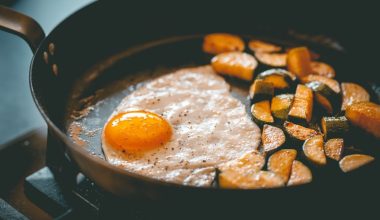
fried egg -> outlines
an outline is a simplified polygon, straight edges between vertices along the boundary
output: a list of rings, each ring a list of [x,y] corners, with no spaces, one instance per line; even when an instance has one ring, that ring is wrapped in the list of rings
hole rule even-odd
[[[164,181],[187,185],[200,186],[210,186],[215,178],[216,168],[221,164],[240,157],[246,153],[257,149],[260,142],[260,130],[254,122],[248,117],[244,105],[230,94],[230,86],[222,77],[216,74],[210,66],[183,69],[154,79],[139,88],[124,98],[109,118],[103,129],[102,136],[102,147],[107,161],[112,164],[135,173]]]

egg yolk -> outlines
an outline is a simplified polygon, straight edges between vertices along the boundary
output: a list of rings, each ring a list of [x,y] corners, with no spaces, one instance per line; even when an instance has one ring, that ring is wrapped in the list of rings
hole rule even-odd
[[[154,149],[163,145],[170,140],[172,133],[172,129],[169,123],[161,116],[151,112],[145,111],[130,111],[128,112],[120,113],[114,116],[106,125],[104,133],[107,143],[116,149],[132,152]]]

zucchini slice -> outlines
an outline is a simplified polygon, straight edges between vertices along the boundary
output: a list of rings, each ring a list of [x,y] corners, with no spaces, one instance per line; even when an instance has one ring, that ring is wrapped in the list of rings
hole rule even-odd
[[[317,81],[327,85],[328,86],[337,93],[340,93],[340,86],[338,82],[338,81],[335,80],[324,76],[316,75],[309,75],[300,79],[304,83],[308,83],[313,81]]]
[[[218,73],[233,76],[239,78],[243,80],[250,81],[253,79],[254,70],[255,70],[258,64],[255,58],[251,55],[246,53],[238,52],[227,52],[219,54],[212,58],[211,63],[214,70]]]
[[[256,151],[252,151],[247,153],[246,153],[242,156],[241,157],[234,160],[229,161],[218,166],[219,171],[222,172],[238,172],[246,174],[251,174],[260,171],[264,166],[266,161],[264,155]]]
[[[344,140],[340,138],[336,138],[332,139],[329,139],[325,144],[324,148],[326,156],[331,159],[338,161],[341,159],[343,153],[344,147]]]
[[[293,73],[298,77],[301,78],[306,76],[310,74],[312,74],[311,61],[310,53],[307,47],[298,47],[297,48],[293,48],[288,51],[287,56],[287,62],[286,60],[288,70]]]
[[[278,95],[272,98],[271,105],[271,111],[273,116],[278,119],[282,120],[286,120],[288,116],[288,114],[290,110],[291,104],[293,103],[294,95],[292,94],[280,94],[282,95]]]
[[[264,80],[260,79],[256,79],[252,85],[250,87],[249,91],[249,95],[251,99],[252,102],[255,102],[265,100],[269,100],[273,97],[274,93],[274,88],[273,84],[269,82],[265,82]]]
[[[344,111],[345,111],[348,106],[359,102],[367,102],[370,100],[370,96],[366,90],[364,88],[357,84],[353,83],[343,83],[341,84],[342,90],[342,94],[343,96],[342,101],[342,105],[341,110]]]
[[[371,156],[362,154],[354,154],[346,156],[339,162],[339,165],[342,171],[346,173],[354,170],[358,168],[368,164],[373,161],[374,161],[375,158]]]
[[[284,133],[281,129],[274,126],[269,125],[265,124],[263,127],[262,136],[261,135],[262,145],[265,152],[269,152],[274,150],[278,148],[284,144],[286,139]]]
[[[281,47],[270,43],[265,42],[258,40],[250,40],[248,44],[248,47],[254,52],[264,52],[266,53],[277,52],[281,51]]]
[[[323,136],[321,135],[316,135],[306,140],[303,145],[303,152],[307,159],[313,163],[313,164],[321,166],[326,165],[327,161],[326,156],[324,150]]]
[[[230,34],[224,33],[212,33],[214,34],[209,34],[204,37],[203,46],[203,51],[210,54],[214,54],[214,55],[227,52],[238,51],[242,51],[245,49],[245,45],[243,40],[238,36]]]
[[[297,151],[294,149],[284,149],[278,151],[269,157],[267,165],[268,170],[273,172],[280,176],[284,181],[286,183],[289,179],[292,167],[293,162],[295,159],[297,155]]]
[[[345,114],[347,118],[353,125],[357,126],[376,137],[376,138],[380,139],[380,105],[370,102],[359,102],[361,103],[356,103],[349,106],[346,110]]]
[[[268,171],[259,171],[249,175],[243,173],[237,172],[223,172],[219,174],[219,185],[221,188],[240,189],[253,189],[272,188],[276,188],[285,186],[285,182],[284,182],[282,177],[281,177],[275,173]]]
[[[294,160],[292,166],[292,168],[289,180],[287,184],[287,186],[293,186],[305,184],[310,183],[312,180],[312,173],[308,167],[301,162],[296,160]]]
[[[284,67],[286,66],[287,54],[285,53],[271,53],[257,52],[256,51],[255,56],[259,61],[260,62],[266,65],[274,67]]]
[[[314,93],[314,97],[317,102],[326,110],[328,114],[338,113],[340,111],[341,97],[340,93],[337,93],[329,87],[329,86],[318,81],[313,81],[308,83],[307,82],[306,86],[312,89]]]
[[[285,121],[283,125],[287,133],[291,137],[298,140],[303,141],[304,141],[314,136],[319,134],[320,133],[312,129],[304,127],[300,125],[295,124],[287,121]]]
[[[349,124],[347,119],[344,115],[339,117],[324,117],[321,119],[321,123],[322,131],[324,135],[326,140],[333,138],[341,138],[346,136],[349,131]]]
[[[312,118],[313,102],[313,93],[311,89],[304,85],[299,84],[297,87],[293,103],[290,109],[288,116],[289,120],[298,123],[296,122],[304,123],[302,124],[310,122],[311,118]]]
[[[323,62],[321,62],[313,61],[312,63],[311,61],[311,66],[313,73],[314,74],[324,76],[330,78],[334,78],[336,74],[335,71],[332,66]]]
[[[258,102],[252,105],[251,107],[251,111],[254,121],[258,123],[258,124],[273,123],[274,121],[270,111],[270,102],[266,100],[264,101]]]
[[[285,89],[289,89],[292,85],[296,79],[295,75],[283,69],[270,69],[259,74],[256,79],[261,79],[265,81],[266,82],[272,83],[274,88],[283,90]]]

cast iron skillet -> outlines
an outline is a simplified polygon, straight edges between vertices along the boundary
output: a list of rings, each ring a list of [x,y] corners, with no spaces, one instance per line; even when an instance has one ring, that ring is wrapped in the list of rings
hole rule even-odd
[[[163,8],[156,11],[154,7],[134,6],[120,7],[102,2],[96,2],[82,9],[68,18],[60,24],[46,37],[38,24],[30,18],[0,6],[0,28],[18,34],[28,42],[34,53],[30,69],[30,84],[33,97],[49,128],[49,142],[62,149],[62,154],[72,160],[79,170],[106,191],[121,198],[136,196],[178,205],[196,214],[201,207],[209,213],[214,213],[216,208],[220,214],[235,209],[251,212],[253,207],[257,207],[257,211],[272,211],[274,206],[279,210],[286,210],[296,207],[311,208],[321,200],[325,203],[324,209],[336,209],[333,205],[357,206],[356,202],[341,199],[347,196],[357,199],[370,198],[375,196],[379,164],[376,162],[369,166],[351,174],[345,175],[338,171],[338,165],[314,170],[314,182],[308,185],[288,188],[256,190],[229,190],[213,188],[198,188],[167,183],[134,174],[110,165],[104,159],[100,144],[100,129],[114,108],[123,97],[133,90],[136,83],[144,82],[169,71],[182,67],[208,64],[210,58],[201,51],[202,36],[207,33],[216,32],[228,32],[238,34],[247,39],[254,37],[286,46],[305,45],[322,55],[322,59],[336,67],[338,80],[358,82],[367,88],[371,93],[372,101],[379,102],[379,96],[376,82],[369,80],[372,76],[365,71],[358,76],[357,71],[363,68],[344,46],[324,36],[305,35],[295,31],[289,31],[289,27],[282,23],[279,25],[268,17],[258,21],[253,21],[263,14],[254,17],[244,8],[238,12],[228,6],[221,6],[217,12],[199,6],[185,10],[176,10],[172,8]],[[377,155],[379,142],[363,134],[351,138],[351,143],[364,147],[364,151]],[[69,135],[68,128],[75,119],[86,127],[79,137],[85,141],[84,146],[75,145]],[[249,84],[238,80],[225,78],[233,87],[232,94],[244,102]],[[84,115],[77,113],[89,106],[94,106],[93,110]],[[267,215],[276,215],[277,212],[268,212]],[[220,16],[228,12],[231,16]]]

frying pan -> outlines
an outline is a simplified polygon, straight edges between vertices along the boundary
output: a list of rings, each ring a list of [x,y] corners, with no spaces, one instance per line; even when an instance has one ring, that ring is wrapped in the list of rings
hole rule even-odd
[[[121,203],[128,197],[148,198],[153,201],[161,201],[184,208],[189,213],[199,213],[200,209],[208,213],[246,213],[256,209],[267,215],[275,215],[295,207],[313,211],[313,206],[323,201],[324,210],[333,210],[337,207],[361,207],[355,200],[368,200],[376,198],[378,181],[378,162],[349,175],[343,175],[337,171],[337,165],[327,168],[315,169],[313,183],[303,186],[274,189],[252,190],[232,190],[213,188],[199,188],[163,182],[135,174],[111,165],[104,160],[99,137],[103,124],[121,99],[133,90],[136,84],[148,81],[155,77],[182,67],[208,64],[210,58],[201,51],[202,38],[206,33],[219,32],[228,32],[241,35],[246,40],[254,37],[290,47],[300,45],[305,45],[322,55],[322,59],[333,65],[337,72],[338,80],[358,82],[371,92],[372,101],[379,103],[379,91],[375,76],[369,71],[370,67],[360,62],[352,51],[356,48],[350,37],[340,38],[347,33],[335,31],[334,24],[328,25],[322,21],[320,26],[314,19],[309,19],[306,25],[288,26],[300,18],[292,17],[280,21],[257,10],[253,14],[249,8],[221,5],[215,10],[212,5],[201,5],[187,6],[185,11],[181,5],[162,6],[158,8],[153,5],[147,6],[142,3],[121,5],[102,1],[89,5],[70,16],[60,24],[46,37],[41,28],[33,19],[0,6],[0,27],[25,39],[35,54],[30,67],[30,86],[33,97],[38,108],[48,125],[49,133],[49,142],[61,150],[80,171],[108,193],[120,198]],[[379,142],[367,135],[363,134],[351,138],[351,144],[365,145],[364,150],[378,156]],[[226,79],[232,86],[232,94],[244,102],[249,83],[227,78]],[[88,130],[80,132],[80,139],[85,141],[83,145],[75,144],[69,130],[70,125],[74,120],[79,122]],[[342,41],[337,42],[331,38],[318,34],[328,32]],[[372,204],[366,204],[363,210],[369,211]],[[82,111],[90,106],[94,109],[90,111]],[[280,17],[284,14],[273,10]],[[275,208],[280,212],[272,212]],[[350,200],[344,199],[349,195]]]

